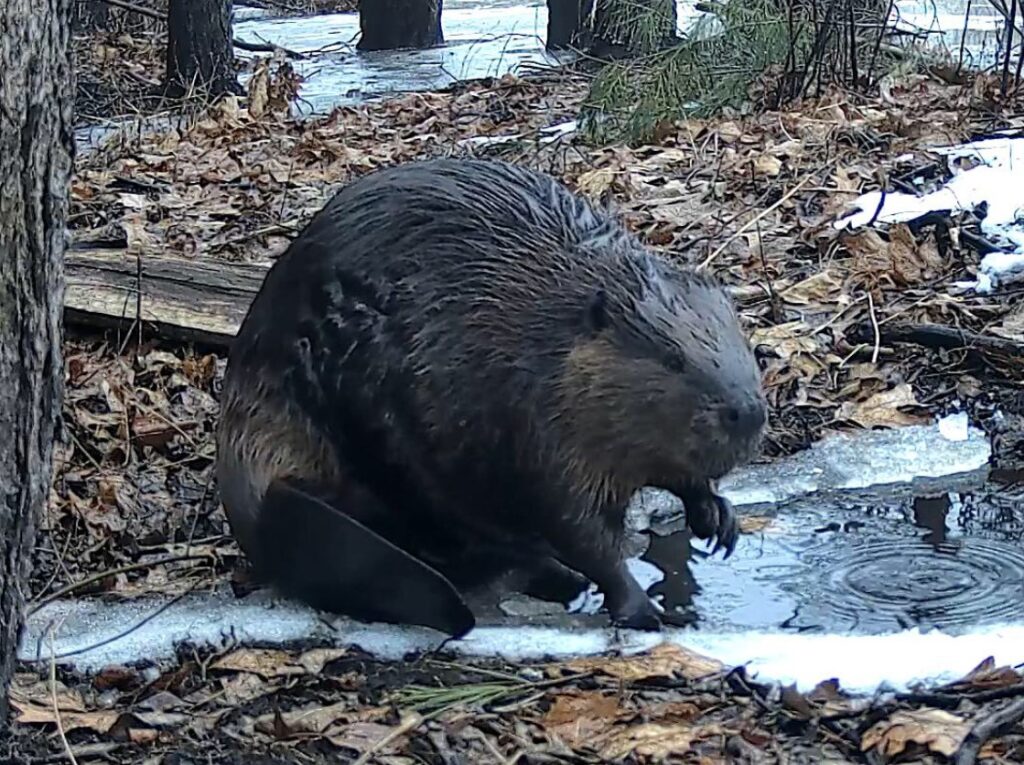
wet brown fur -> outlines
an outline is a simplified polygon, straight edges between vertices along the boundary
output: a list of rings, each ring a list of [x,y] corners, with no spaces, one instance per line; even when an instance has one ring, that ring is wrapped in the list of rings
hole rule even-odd
[[[253,550],[252,525],[269,482],[291,476],[318,483],[342,505],[352,485],[372,495],[394,515],[379,527],[382,534],[412,526],[411,543],[442,529],[419,554],[460,582],[473,580],[461,567],[474,546],[543,558],[550,555],[598,582],[615,616],[648,610],[619,553],[625,507],[634,492],[645,485],[661,486],[708,508],[712,482],[751,457],[760,443],[760,430],[730,433],[721,416],[728,408],[764,411],[758,371],[727,295],[713,279],[672,265],[649,252],[622,227],[546,176],[496,162],[436,160],[376,172],[347,186],[319,213],[271,271],[236,340],[229,362],[218,441],[218,478],[228,515],[244,550]]]

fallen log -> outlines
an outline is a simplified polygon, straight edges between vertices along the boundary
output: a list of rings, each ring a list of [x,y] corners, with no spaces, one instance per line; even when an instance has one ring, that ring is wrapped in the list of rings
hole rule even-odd
[[[167,339],[225,348],[230,344],[261,284],[266,271],[266,266],[222,261],[204,261],[150,254],[137,256],[125,250],[71,248],[65,255],[66,292],[65,297],[65,320],[68,324],[94,328],[132,330],[140,313],[145,333]]]

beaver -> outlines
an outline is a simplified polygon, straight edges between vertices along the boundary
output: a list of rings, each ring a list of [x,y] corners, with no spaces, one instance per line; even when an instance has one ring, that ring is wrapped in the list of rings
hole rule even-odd
[[[462,593],[506,571],[526,572],[526,591],[567,594],[592,581],[602,591],[614,625],[649,630],[661,628],[660,612],[628,570],[621,550],[627,502],[644,485],[665,488],[683,500],[692,533],[731,555],[739,535],[733,507],[716,492],[715,481],[757,453],[768,414],[758,366],[725,290],[710,276],[677,265],[648,249],[612,215],[596,208],[551,176],[503,161],[433,158],[375,170],[343,186],[310,221],[269,271],[229,350],[217,434],[217,481],[231,528],[258,577],[316,608],[372,620],[432,626],[458,638],[476,624]]]

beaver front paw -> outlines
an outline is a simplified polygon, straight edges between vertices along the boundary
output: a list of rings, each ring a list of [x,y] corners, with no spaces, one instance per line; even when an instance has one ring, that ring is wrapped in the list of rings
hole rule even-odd
[[[739,535],[739,527],[737,515],[731,502],[708,487],[698,492],[689,492],[682,497],[686,510],[687,524],[696,538],[707,540],[717,537],[715,544],[711,551],[712,556],[721,549],[725,550],[724,559],[728,559],[735,549]]]

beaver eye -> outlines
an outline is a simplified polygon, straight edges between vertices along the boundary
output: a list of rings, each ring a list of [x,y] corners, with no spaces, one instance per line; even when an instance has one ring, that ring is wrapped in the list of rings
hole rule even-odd
[[[669,370],[676,373],[683,373],[686,369],[686,364],[684,359],[679,356],[670,356],[665,359],[664,365]]]

